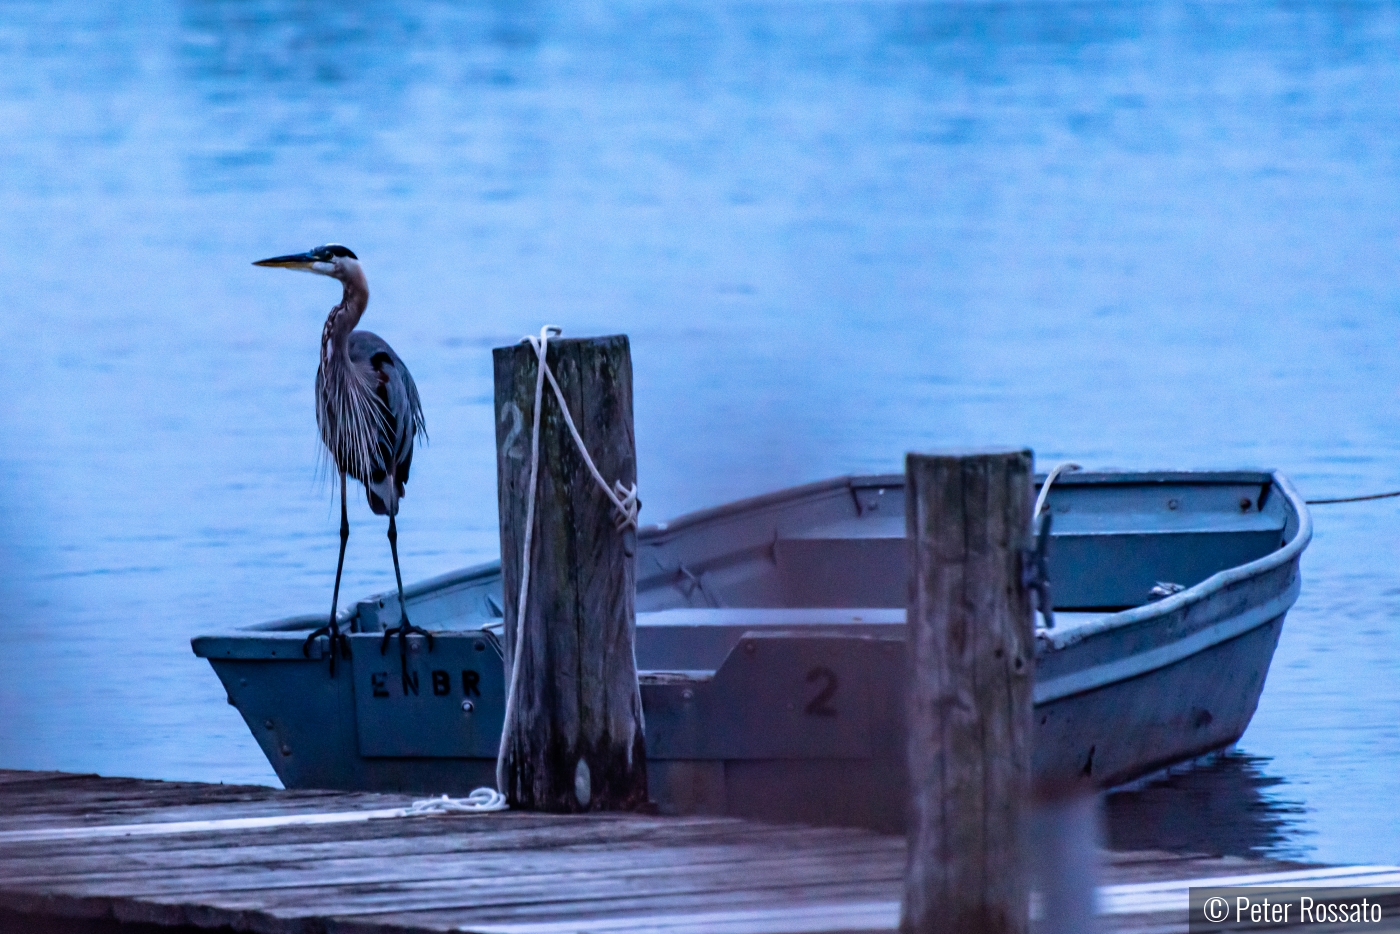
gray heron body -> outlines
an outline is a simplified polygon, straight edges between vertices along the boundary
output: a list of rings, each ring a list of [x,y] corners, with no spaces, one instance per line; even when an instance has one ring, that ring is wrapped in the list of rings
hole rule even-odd
[[[340,630],[337,618],[338,596],[349,529],[347,505],[347,476],[363,484],[372,513],[389,517],[388,534],[398,590],[401,618],[398,626],[385,631],[380,650],[384,653],[392,636],[399,636],[401,663],[406,669],[406,637],[410,632],[425,635],[432,650],[432,635],[408,622],[397,550],[396,517],[410,471],[415,437],[427,434],[417,389],[406,366],[387,342],[371,332],[356,329],[369,301],[367,280],[355,254],[341,245],[328,244],[304,253],[263,259],[254,265],[301,270],[335,278],[343,284],[342,300],[329,313],[323,330],[315,388],[317,422],[321,438],[339,474],[341,498],[340,546],[329,623],[309,635],[304,645],[304,654],[321,634],[329,638],[331,675],[338,653],[349,658],[349,640]]]

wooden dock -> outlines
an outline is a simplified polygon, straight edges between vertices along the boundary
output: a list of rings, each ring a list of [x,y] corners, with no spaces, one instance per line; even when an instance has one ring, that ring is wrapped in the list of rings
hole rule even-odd
[[[560,816],[511,812],[466,815],[392,816],[413,799],[403,795],[278,790],[261,787],[149,781],[56,773],[0,771],[0,931],[131,932],[208,929],[269,934],[400,934],[459,930],[484,934],[791,934],[892,931],[897,926],[905,857],[905,839],[853,829],[769,825],[717,817],[670,818],[629,815]],[[1188,880],[1313,871],[1298,864],[1156,853],[1106,853],[1102,895],[1104,930],[1139,933],[1185,931]]]

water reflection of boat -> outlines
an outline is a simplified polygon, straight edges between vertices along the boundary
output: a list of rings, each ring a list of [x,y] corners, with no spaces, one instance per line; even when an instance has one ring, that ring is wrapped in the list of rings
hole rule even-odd
[[[1138,780],[1107,795],[1105,810],[1107,841],[1111,849],[1130,852],[1151,849],[1248,858],[1298,859],[1305,854],[1304,805],[1279,793],[1285,780],[1267,773],[1267,759],[1235,750],[1208,757],[1188,767],[1169,770]]]
[[[839,478],[746,500],[641,530],[637,551],[637,641],[652,795],[665,811],[714,811],[781,819],[835,819],[881,827],[899,825],[904,795],[902,703],[906,553],[902,476]],[[1045,779],[1087,776],[1108,787],[1227,746],[1239,738],[1253,715],[1286,613],[1300,590],[1298,559],[1311,534],[1308,511],[1287,480],[1275,472],[1078,473],[1061,479],[1049,496],[1054,522],[1050,559],[1058,625],[1038,635],[1034,771]],[[392,594],[364,600],[348,615],[353,653],[348,677],[328,678],[325,664],[304,660],[300,643],[321,617],[299,617],[193,640],[195,653],[209,660],[285,786],[459,792],[492,782],[505,691],[499,637],[502,603],[499,565],[493,562],[430,580],[405,590],[413,621],[439,633],[433,651],[414,643],[407,678],[379,650],[379,633],[400,615]],[[1159,600],[1149,594],[1162,581],[1185,587]]]

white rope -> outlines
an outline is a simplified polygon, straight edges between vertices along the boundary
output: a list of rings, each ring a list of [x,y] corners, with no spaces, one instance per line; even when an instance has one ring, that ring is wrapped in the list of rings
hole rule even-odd
[[[563,417],[578,450],[599,488],[611,501],[618,514],[615,523],[617,529],[636,528],[640,505],[637,496],[637,488],[634,482],[630,488],[623,487],[619,479],[610,487],[592,459],[574,422],[559,385],[546,360],[547,343],[549,336],[559,336],[563,331],[555,325],[542,328],[539,337],[528,336],[524,339],[530,343],[540,359],[538,368],[548,380],[558,401]],[[537,385],[535,401],[535,426],[536,438],[532,440],[532,474],[537,460],[537,437],[542,392],[537,377]],[[532,506],[534,488],[531,487]]]
[[[1061,462],[1047,476],[1039,492],[1033,512],[1033,519],[1038,518],[1047,505],[1048,496],[1051,486],[1062,473],[1078,471],[1082,468],[1079,464],[1070,462]]]
[[[507,810],[506,797],[493,789],[482,787],[473,791],[465,798],[452,799],[446,796],[418,800],[405,807],[293,814],[270,816],[177,821],[158,821],[145,823],[33,829],[0,832],[0,844],[49,840],[75,840],[108,838],[265,830],[296,826],[320,826],[449,813],[480,813]]]
[[[615,524],[618,529],[636,528],[640,505],[635,482],[628,488],[623,487],[620,480],[609,486],[591,457],[577,429],[558,383],[547,363],[548,339],[562,335],[562,328],[546,324],[537,336],[526,336],[522,341],[530,343],[538,358],[531,437],[531,464],[527,492],[527,502],[520,585],[517,606],[517,626],[498,756],[496,777],[498,789],[504,793],[507,744],[516,714],[514,687],[520,672],[521,648],[529,589],[535,506],[539,461],[539,440],[543,398],[543,383],[548,379],[568,428],[578,450],[598,486],[612,503],[617,513]]]
[[[504,795],[500,791],[487,787],[478,787],[465,798],[451,798],[446,795],[417,800],[407,807],[401,809],[403,817],[445,813],[480,813],[507,810],[509,806]]]

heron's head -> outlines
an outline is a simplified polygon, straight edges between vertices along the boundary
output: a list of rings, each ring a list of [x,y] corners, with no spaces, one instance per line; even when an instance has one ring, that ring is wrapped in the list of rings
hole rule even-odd
[[[356,254],[344,246],[337,244],[327,244],[303,253],[269,258],[255,262],[253,265],[306,271],[344,280],[351,270],[358,272],[358,263]]]

